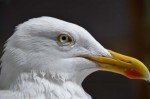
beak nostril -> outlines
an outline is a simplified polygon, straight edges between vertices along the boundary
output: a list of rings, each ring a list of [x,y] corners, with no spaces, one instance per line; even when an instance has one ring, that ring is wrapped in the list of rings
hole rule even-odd
[[[128,63],[132,64],[132,62],[130,61],[125,62]]]
[[[117,60],[127,64],[132,64],[132,62],[131,61],[119,60],[119,59]]]
[[[107,56],[101,55],[101,57],[105,57]]]

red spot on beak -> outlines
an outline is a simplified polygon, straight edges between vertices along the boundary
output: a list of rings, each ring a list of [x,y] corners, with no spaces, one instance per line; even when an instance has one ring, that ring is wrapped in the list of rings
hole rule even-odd
[[[130,68],[131,69],[126,69],[124,73],[126,74],[124,75],[131,79],[134,79],[142,77],[141,72],[140,74],[137,70]]]

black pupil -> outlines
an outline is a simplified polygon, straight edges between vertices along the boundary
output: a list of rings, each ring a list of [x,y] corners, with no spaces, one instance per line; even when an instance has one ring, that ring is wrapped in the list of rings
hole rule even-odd
[[[62,39],[63,40],[65,41],[67,38],[66,36],[63,36]]]

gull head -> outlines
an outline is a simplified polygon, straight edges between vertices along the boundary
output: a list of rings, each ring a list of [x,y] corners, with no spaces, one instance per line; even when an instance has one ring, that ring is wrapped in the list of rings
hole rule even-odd
[[[81,27],[75,24],[71,23],[65,21],[50,17],[42,17],[36,18],[31,19],[24,23],[17,26],[15,32],[8,40],[5,46],[4,53],[1,60],[2,64],[1,63],[2,68],[0,78],[0,84],[5,86],[9,83],[14,81],[20,74],[24,73],[28,73],[35,72],[40,75],[44,77],[51,76],[51,78],[63,81],[70,80],[75,82],[81,84],[84,79],[90,74],[95,71],[100,70],[114,72],[125,76],[132,79],[142,79],[149,80],[149,72],[147,68],[139,61],[137,59],[119,54],[110,50],[105,49],[102,45],[95,40],[88,31]]]

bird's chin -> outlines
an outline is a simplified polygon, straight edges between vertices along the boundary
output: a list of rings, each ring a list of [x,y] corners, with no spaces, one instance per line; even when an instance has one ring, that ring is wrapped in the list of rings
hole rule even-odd
[[[78,84],[81,85],[85,78],[89,76],[91,74],[97,71],[100,71],[98,70],[100,69],[96,68],[96,64],[94,63],[88,62],[90,63],[87,65],[90,65],[86,67],[88,68],[85,68],[76,73],[74,77],[73,76],[73,80]],[[90,68],[90,66],[91,66],[91,67]]]

